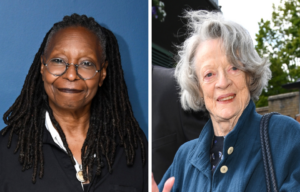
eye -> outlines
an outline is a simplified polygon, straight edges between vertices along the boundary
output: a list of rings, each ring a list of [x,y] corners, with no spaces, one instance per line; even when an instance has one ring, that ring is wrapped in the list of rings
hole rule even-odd
[[[214,74],[211,73],[209,73],[204,76],[206,77],[210,77]]]
[[[65,62],[62,60],[63,59],[58,58],[53,58],[55,59],[51,59],[52,64],[53,63],[55,63],[60,64]]]
[[[239,69],[236,67],[232,67],[232,71],[233,70],[235,71]]]
[[[92,63],[88,61],[84,61],[79,64],[86,67],[90,67],[93,66],[93,63]]]

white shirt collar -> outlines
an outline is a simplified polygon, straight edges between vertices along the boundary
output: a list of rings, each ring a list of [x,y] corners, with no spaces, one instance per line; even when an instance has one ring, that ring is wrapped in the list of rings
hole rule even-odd
[[[46,110],[45,119],[45,124],[46,128],[50,133],[55,143],[66,152],[67,152],[64,146],[61,138],[58,132],[54,127],[52,123],[48,112]],[[73,157],[75,161],[76,164],[74,166],[76,170],[76,172],[80,171],[79,163],[78,163],[74,157]],[[81,182],[82,187],[83,189],[83,185]],[[94,156],[96,156],[95,154]]]
[[[54,127],[52,123],[48,112],[46,110],[45,121],[45,125],[47,129],[50,133],[55,143],[66,152],[67,152],[64,146],[61,138],[58,132]]]
[[[66,149],[63,144],[62,140],[58,132],[54,127],[52,123],[48,112],[46,110],[45,119],[45,125],[47,129],[50,133],[52,137],[54,142],[62,149],[67,153]],[[73,157],[75,161],[76,164],[74,166],[76,170],[77,173],[80,170],[79,165],[76,159]]]

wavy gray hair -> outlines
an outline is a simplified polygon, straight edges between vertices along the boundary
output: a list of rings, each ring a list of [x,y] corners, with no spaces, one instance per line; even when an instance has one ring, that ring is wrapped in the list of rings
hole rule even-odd
[[[195,71],[194,58],[197,47],[203,42],[207,40],[220,38],[222,41],[222,45],[224,48],[229,62],[234,66],[245,72],[249,76],[251,80],[248,84],[250,95],[252,99],[258,99],[263,89],[267,86],[268,82],[271,77],[270,64],[267,58],[261,58],[257,53],[255,49],[250,35],[247,30],[240,25],[232,21],[226,20],[220,12],[210,12],[201,10],[199,11],[186,11],[185,16],[188,20],[188,26],[189,36],[181,46],[179,46],[178,61],[175,72],[175,77],[179,84],[181,91],[181,104],[183,109],[187,110],[191,109],[196,111],[204,109],[204,102],[199,91],[201,90]],[[243,66],[240,65],[241,62]]]

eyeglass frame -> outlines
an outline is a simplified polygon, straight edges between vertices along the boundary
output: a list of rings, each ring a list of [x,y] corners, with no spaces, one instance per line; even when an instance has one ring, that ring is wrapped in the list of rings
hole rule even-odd
[[[79,65],[80,64],[68,63],[63,60],[65,64],[66,67],[64,72],[59,75],[54,74],[49,71],[48,64],[44,62],[44,60],[42,57],[42,63],[45,67],[46,66],[48,72],[53,75],[57,77],[64,75],[67,71],[70,65],[74,65],[75,66],[76,74],[83,80],[87,80],[91,79],[98,73],[103,69],[103,67],[98,70],[97,69],[96,65],[92,63],[95,67],[96,69],[95,73],[92,77],[88,78],[84,78],[78,73],[78,69]]]

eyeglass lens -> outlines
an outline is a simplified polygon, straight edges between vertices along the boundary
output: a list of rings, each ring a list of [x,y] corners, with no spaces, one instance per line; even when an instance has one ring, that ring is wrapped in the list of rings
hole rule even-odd
[[[60,76],[61,75],[67,70],[67,66],[68,64],[64,61],[60,59],[52,59],[47,63],[47,67],[50,73],[54,75]],[[97,70],[95,65],[94,64],[90,62],[85,61],[78,64],[78,66],[77,71],[80,76],[85,79],[87,79],[91,78],[95,75]]]

